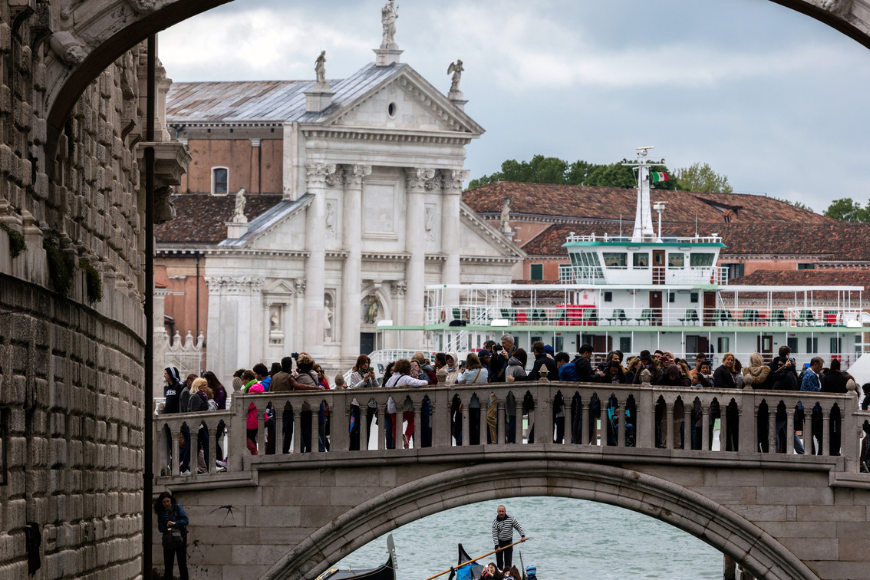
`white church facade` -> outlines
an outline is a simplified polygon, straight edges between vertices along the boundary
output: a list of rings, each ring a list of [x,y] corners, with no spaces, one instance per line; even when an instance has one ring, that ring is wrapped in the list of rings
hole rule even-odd
[[[175,204],[182,220],[158,234],[162,281],[170,292],[193,273],[193,259],[197,260],[195,288],[207,285],[207,299],[194,304],[190,284],[166,305],[166,314],[175,321],[174,308],[190,320],[194,309],[207,345],[206,367],[225,380],[237,369],[277,361],[293,352],[306,351],[329,370],[348,370],[360,353],[378,349],[423,347],[425,339],[420,332],[378,334],[379,325],[416,326],[424,324],[425,286],[435,284],[510,283],[512,269],[525,255],[515,244],[461,201],[467,145],[485,132],[465,111],[456,71],[451,92],[445,96],[408,65],[399,62],[400,50],[387,35],[375,61],[345,80],[325,80],[324,55],[317,62],[317,80],[264,83],[175,83],[168,94],[167,121],[177,140],[187,143],[194,161]]]

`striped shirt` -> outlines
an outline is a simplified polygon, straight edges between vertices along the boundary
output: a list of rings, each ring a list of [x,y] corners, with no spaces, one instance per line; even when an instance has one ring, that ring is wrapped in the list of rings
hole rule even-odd
[[[510,543],[513,539],[513,530],[515,527],[521,537],[525,537],[524,531],[520,525],[515,519],[508,515],[507,514],[504,520],[499,520],[497,516],[492,523],[492,536],[494,546],[498,547],[500,541]]]

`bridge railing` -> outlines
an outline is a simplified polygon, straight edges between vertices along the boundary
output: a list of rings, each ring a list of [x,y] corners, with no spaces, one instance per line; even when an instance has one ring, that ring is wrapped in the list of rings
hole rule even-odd
[[[648,449],[664,456],[731,460],[736,457],[801,462],[832,462],[827,457],[843,455],[842,470],[859,471],[860,431],[865,418],[858,416],[855,396],[803,392],[675,388],[653,386],[569,383],[544,381],[470,385],[269,393],[235,396],[230,412],[158,416],[155,447],[155,474],[168,465],[161,453],[170,452],[178,458],[178,436],[170,440],[162,428],[165,423],[172,433],[178,433],[185,422],[193,434],[202,420],[208,427],[192,438],[191,473],[196,473],[195,452],[206,432],[210,441],[216,441],[219,421],[225,421],[229,435],[229,471],[244,471],[276,454],[290,462],[353,456],[451,452],[451,448],[487,445],[487,451],[522,451],[529,444],[552,450],[622,454]],[[208,445],[208,473],[200,476],[213,477],[216,445]],[[807,448],[804,455],[795,454],[795,446]],[[264,419],[270,403],[269,420]]]

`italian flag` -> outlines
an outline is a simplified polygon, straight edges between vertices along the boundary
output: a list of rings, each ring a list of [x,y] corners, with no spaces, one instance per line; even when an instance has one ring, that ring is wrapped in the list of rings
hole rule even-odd
[[[651,183],[655,184],[656,183],[665,182],[669,181],[669,177],[667,173],[661,172],[651,172],[650,177]]]

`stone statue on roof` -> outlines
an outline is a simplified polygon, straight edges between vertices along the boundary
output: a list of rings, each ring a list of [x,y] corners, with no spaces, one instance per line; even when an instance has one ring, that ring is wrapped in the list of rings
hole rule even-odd
[[[398,8],[395,4],[395,0],[389,0],[382,9],[383,41],[382,39],[381,49],[399,49],[394,39],[396,31],[396,27],[395,23],[398,16]]]
[[[315,64],[316,80],[317,85],[323,85],[327,83],[326,79],[325,66],[326,59],[325,55],[326,51],[322,50],[319,56],[316,60]]]
[[[237,193],[235,197],[235,205],[234,214],[232,220],[233,223],[245,223],[248,221],[244,213],[244,211],[246,204],[246,200],[245,196],[246,190],[243,186]]]
[[[512,233],[512,231],[509,223],[510,217],[510,213],[512,206],[512,199],[510,196],[506,196],[504,200],[504,204],[501,211],[500,224],[502,232],[507,233]]]
[[[455,63],[451,63],[448,69],[447,74],[452,74],[452,82],[450,90],[450,93],[459,93],[459,85],[461,78],[462,72],[464,72],[463,62],[458,58]]]

